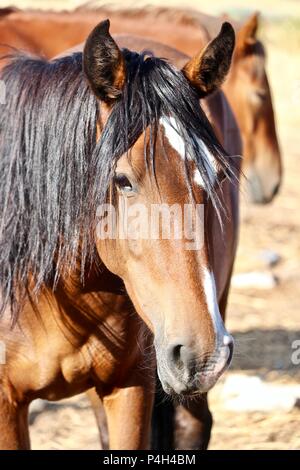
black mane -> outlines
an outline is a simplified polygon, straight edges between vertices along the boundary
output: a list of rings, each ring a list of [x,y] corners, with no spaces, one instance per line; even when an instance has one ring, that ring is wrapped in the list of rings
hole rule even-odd
[[[24,295],[33,288],[36,293],[45,281],[53,286],[58,278],[72,270],[79,258],[83,267],[87,256],[93,252],[93,231],[97,206],[105,201],[115,165],[119,157],[131,147],[146,127],[150,126],[152,138],[146,157],[155,172],[154,144],[160,116],[174,116],[190,154],[197,164],[211,199],[217,208],[218,200],[203,157],[199,152],[197,137],[204,142],[225,170],[230,168],[224,151],[216,139],[208,120],[199,106],[197,95],[182,74],[164,60],[137,54],[124,50],[128,70],[126,86],[121,97],[115,104],[98,142],[96,142],[96,126],[99,115],[98,103],[91,91],[82,71],[82,54],[78,53],[51,61],[20,55],[15,56],[3,70],[1,77],[6,86],[6,105],[1,105],[0,126],[0,270],[1,293],[0,312],[10,303],[13,314],[17,312]]]

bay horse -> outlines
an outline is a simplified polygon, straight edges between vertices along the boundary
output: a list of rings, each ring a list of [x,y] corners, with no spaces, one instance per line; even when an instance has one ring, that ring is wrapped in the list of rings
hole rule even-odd
[[[111,38],[108,21],[103,21],[90,33],[82,52],[74,52],[51,61],[20,53],[8,58],[0,78],[6,86],[6,103],[2,106],[0,120],[0,196],[1,218],[0,232],[1,336],[6,347],[6,362],[0,365],[0,446],[5,449],[27,449],[30,444],[27,420],[28,406],[36,397],[55,401],[95,387],[106,411],[111,449],[142,449],[148,447],[154,387],[155,359],[163,390],[176,397],[200,397],[210,389],[228,366],[232,355],[233,342],[221,318],[226,301],[237,241],[238,221],[238,181],[240,144],[238,136],[226,131],[229,122],[235,122],[224,97],[218,90],[229,69],[234,46],[234,32],[229,23],[225,23],[217,37],[191,59],[165,46],[153,42],[151,51],[140,53],[127,49],[132,38]],[[117,209],[117,228],[123,225],[124,212],[136,205],[148,208],[159,204],[191,207],[190,221],[197,220],[197,206],[205,207],[200,227],[203,238],[200,249],[187,249],[185,238],[104,237],[99,235],[105,224],[98,210],[108,205]],[[136,47],[141,50],[150,45],[147,41],[134,39]],[[173,64],[158,57],[171,57]],[[208,120],[203,109],[209,114],[213,127]]]
[[[86,4],[71,12],[58,12],[24,11],[13,9],[5,9],[0,20],[0,42],[27,49],[37,53],[41,53],[50,58],[83,41],[97,22],[109,16],[113,21],[112,30],[114,34],[126,33],[149,38],[171,46],[190,56],[196,54],[200,44],[204,47],[215,34],[223,21],[222,17],[213,17],[196,11],[164,7],[138,8],[116,8],[104,6],[98,8],[90,7]],[[270,202],[278,192],[282,178],[282,160],[276,131],[271,92],[266,70],[266,54],[263,44],[257,37],[259,19],[258,14],[254,14],[243,24],[234,21],[237,38],[231,69],[223,85],[223,89],[235,114],[241,133],[243,145],[243,172],[246,177],[243,181],[243,192],[251,202],[262,204]]]

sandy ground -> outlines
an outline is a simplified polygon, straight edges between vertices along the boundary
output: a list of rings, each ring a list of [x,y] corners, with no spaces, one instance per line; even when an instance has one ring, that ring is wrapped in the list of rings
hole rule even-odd
[[[250,206],[243,202],[240,244],[235,273],[256,271],[275,276],[278,283],[275,288],[232,288],[228,312],[228,327],[236,339],[236,351],[231,369],[219,385],[212,391],[210,399],[215,421],[210,449],[300,449],[300,408],[292,405],[300,394],[300,365],[293,365],[291,358],[293,340],[300,340],[299,302],[300,298],[300,218],[298,208],[300,200],[300,148],[299,143],[300,121],[300,66],[299,59],[300,37],[300,3],[291,0],[285,2],[264,0],[258,3],[266,18],[261,33],[266,43],[269,55],[268,69],[274,96],[279,134],[284,157],[285,175],[282,190],[274,203],[264,207]],[[32,448],[37,449],[87,449],[98,448],[98,439],[94,417],[84,395],[58,403],[46,404],[42,413],[34,412],[31,416],[31,428]],[[244,13],[257,8],[254,1],[244,2],[248,6],[241,8],[236,0],[222,1],[196,3],[199,7],[211,13],[227,11],[233,14]],[[31,1],[14,2],[20,6],[41,6],[60,7],[62,2]],[[269,267],[264,260],[265,253],[270,250],[279,255],[280,261],[273,267]],[[74,2],[63,1],[63,7],[73,6]],[[7,2],[0,1],[0,7]],[[272,4],[272,17],[269,12]]]

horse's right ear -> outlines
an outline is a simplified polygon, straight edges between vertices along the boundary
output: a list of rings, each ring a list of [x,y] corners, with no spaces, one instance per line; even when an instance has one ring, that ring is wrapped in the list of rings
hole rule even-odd
[[[106,19],[97,25],[87,38],[83,52],[83,69],[91,87],[97,98],[108,103],[112,102],[120,96],[125,83],[126,75],[126,69],[125,62],[120,49],[109,33],[110,21]]]

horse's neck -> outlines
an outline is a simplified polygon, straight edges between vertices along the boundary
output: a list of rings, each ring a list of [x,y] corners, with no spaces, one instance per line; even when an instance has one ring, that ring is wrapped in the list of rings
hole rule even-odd
[[[20,10],[12,13],[1,19],[0,26],[0,44],[8,44],[19,49],[35,53],[50,58],[71,47],[80,42],[84,41],[92,29],[97,23],[97,17],[91,14],[81,15],[66,12],[58,13],[54,12],[24,11]],[[7,51],[3,50],[4,54]]]
[[[80,264],[68,274],[62,274],[54,286],[51,280],[42,285],[36,298],[32,293],[35,285],[30,288],[31,294],[22,305],[17,323],[17,329],[26,331],[35,325],[42,329],[51,330],[55,324],[66,334],[66,338],[73,339],[80,342],[86,338],[97,328],[106,324],[107,320],[124,309],[127,311],[127,305],[131,304],[127,295],[122,281],[106,269],[104,265],[94,264],[87,266],[84,275],[84,282],[82,282]],[[10,310],[7,306],[1,319],[1,326],[10,325],[11,321]],[[128,310],[132,311],[132,307]]]
[[[84,268],[82,269],[79,257],[76,266],[69,272],[65,272],[60,276],[55,290],[58,290],[66,295],[71,299],[92,293],[109,293],[117,295],[122,294],[125,292],[123,281],[117,276],[108,270],[95,253],[95,259],[90,262],[86,262]],[[52,283],[50,280],[50,287],[52,287]]]

